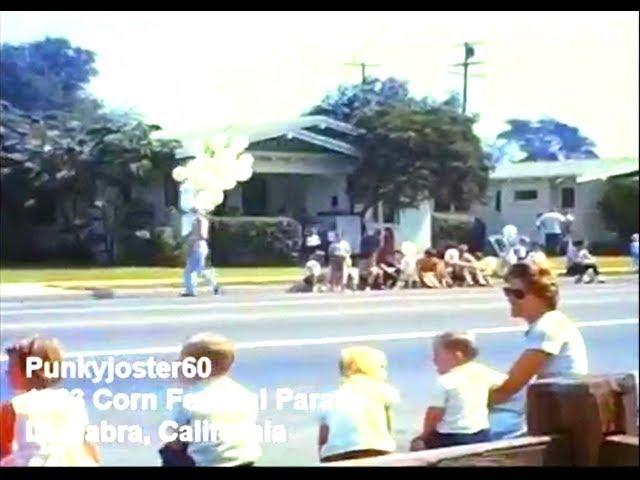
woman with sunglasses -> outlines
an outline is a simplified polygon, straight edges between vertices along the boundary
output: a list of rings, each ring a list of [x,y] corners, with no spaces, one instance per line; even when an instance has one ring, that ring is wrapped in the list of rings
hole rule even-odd
[[[7,374],[9,383],[16,395],[7,403],[2,406],[1,415],[3,442],[3,455],[0,466],[96,466],[101,462],[96,446],[86,442],[84,436],[88,420],[87,410],[83,399],[74,396],[66,390],[59,387],[61,377],[47,374],[56,371],[55,364],[62,361],[62,351],[55,340],[35,336],[21,341],[6,349],[8,360]],[[28,358],[39,358],[44,366],[32,372],[27,372],[27,362]],[[45,369],[45,364],[49,364],[49,368]]]
[[[557,280],[547,265],[531,263],[515,263],[509,270],[506,276],[507,285],[504,292],[511,307],[511,317],[523,319],[529,326],[525,334],[525,349],[508,372],[508,377],[502,385],[490,393],[490,406],[506,403],[515,396],[523,396],[525,388],[533,378],[564,377],[573,377],[588,374],[588,364],[586,348],[582,335],[574,323],[564,314],[558,310],[559,292]],[[524,419],[524,400],[519,402],[521,429]]]

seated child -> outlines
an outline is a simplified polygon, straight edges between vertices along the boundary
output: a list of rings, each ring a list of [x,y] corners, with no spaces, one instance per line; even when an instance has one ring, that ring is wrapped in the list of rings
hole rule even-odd
[[[468,335],[448,332],[436,337],[433,347],[433,360],[439,374],[432,391],[432,395],[425,414],[422,433],[411,442],[411,451],[484,442],[489,441],[489,418],[488,401],[490,389],[501,385],[508,376],[474,361],[478,353],[472,338]]]
[[[417,266],[418,278],[422,286],[426,288],[434,288],[451,287],[453,283],[448,274],[445,263],[442,259],[438,258],[437,253],[435,249],[430,248],[430,249],[425,250],[423,257],[417,261]]]
[[[193,335],[183,344],[180,354],[180,361],[192,357],[197,361],[204,359],[212,366],[209,377],[182,378],[185,385],[185,400],[189,394],[189,400],[173,406],[172,419],[178,427],[178,433],[181,426],[190,425],[195,432],[199,424],[204,430],[207,425],[213,430],[213,435],[205,435],[190,442],[183,442],[181,438],[165,445],[160,451],[164,466],[182,466],[188,463],[192,466],[251,466],[261,457],[262,451],[256,429],[258,417],[258,406],[255,395],[230,377],[230,371],[235,359],[235,348],[232,342],[221,336],[206,332]]]
[[[601,283],[605,282],[600,278],[600,274],[596,259],[589,251],[585,242],[579,242],[578,247],[578,251],[576,263],[577,267],[575,283],[590,283],[594,282]]]
[[[392,432],[391,407],[399,402],[399,395],[396,389],[387,382],[387,359],[382,351],[365,346],[354,346],[342,349],[339,365],[342,381],[340,386],[331,396],[332,400],[329,405],[323,404],[320,410],[320,423],[318,441],[320,462],[327,462],[383,455],[395,451],[396,445]]]

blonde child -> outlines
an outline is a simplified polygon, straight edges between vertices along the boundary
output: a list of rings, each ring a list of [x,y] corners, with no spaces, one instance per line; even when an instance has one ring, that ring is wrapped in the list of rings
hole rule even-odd
[[[447,332],[437,337],[434,342],[433,351],[433,360],[439,375],[433,387],[429,404],[425,415],[421,434],[413,440],[410,447],[412,451],[428,448],[438,448],[489,441],[489,420],[488,401],[490,389],[502,385],[507,376],[474,361],[478,353],[471,335]]]
[[[383,455],[395,451],[396,445],[392,432],[391,407],[399,401],[399,395],[396,389],[387,383],[387,361],[384,352],[365,346],[352,346],[342,350],[339,365],[343,384],[330,396],[333,400],[330,406],[321,409],[318,443],[320,462],[327,462]]]

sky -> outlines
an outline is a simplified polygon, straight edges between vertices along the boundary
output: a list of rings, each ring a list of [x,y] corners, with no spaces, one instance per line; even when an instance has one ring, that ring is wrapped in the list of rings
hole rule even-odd
[[[484,63],[472,67],[469,82],[468,111],[481,117],[475,131],[485,142],[491,142],[510,118],[536,119],[549,116],[575,126],[596,142],[599,156],[638,156],[639,76],[639,12],[0,12],[0,41],[13,44],[58,36],[67,37],[73,44],[96,52],[98,73],[88,88],[109,107],[137,111],[148,121],[162,125],[168,135],[205,135],[230,125],[257,124],[294,118],[313,106],[340,83],[358,83],[361,69],[344,64],[363,61],[378,65],[369,69],[370,75],[406,79],[413,95],[445,99],[450,92],[462,90],[462,78],[451,65],[463,60],[465,41],[477,42],[475,59]]]

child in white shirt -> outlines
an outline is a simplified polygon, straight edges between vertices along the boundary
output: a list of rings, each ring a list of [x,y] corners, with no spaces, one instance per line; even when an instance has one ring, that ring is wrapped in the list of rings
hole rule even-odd
[[[489,422],[488,399],[490,390],[502,384],[507,376],[474,361],[478,353],[472,338],[468,335],[447,332],[437,337],[434,343],[434,361],[439,375],[432,391],[432,396],[425,415],[422,433],[411,442],[411,451],[429,448],[438,448],[490,441],[489,434]]]

